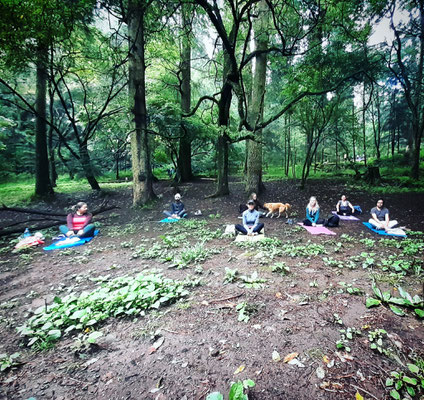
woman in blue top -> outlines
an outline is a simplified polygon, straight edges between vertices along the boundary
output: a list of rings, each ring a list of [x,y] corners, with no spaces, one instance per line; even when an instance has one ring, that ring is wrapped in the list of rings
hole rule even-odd
[[[261,231],[265,224],[259,222],[259,212],[255,208],[255,203],[253,200],[249,200],[247,204],[248,208],[247,210],[243,212],[242,216],[243,220],[243,225],[239,224],[235,225],[236,230],[245,235],[251,236],[256,235]]]
[[[320,208],[318,203],[315,197],[312,196],[310,199],[308,204],[306,208],[306,218],[303,222],[304,225],[309,226],[323,225],[325,220],[319,219],[320,212]]]

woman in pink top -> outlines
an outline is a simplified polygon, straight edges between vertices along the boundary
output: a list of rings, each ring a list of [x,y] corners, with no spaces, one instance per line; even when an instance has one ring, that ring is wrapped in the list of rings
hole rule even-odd
[[[68,214],[67,219],[67,225],[61,225],[59,228],[61,232],[68,237],[75,236],[82,237],[90,237],[94,235],[95,225],[91,223],[92,218],[92,214],[87,213],[88,208],[86,203],[80,202],[72,207],[72,213]]]

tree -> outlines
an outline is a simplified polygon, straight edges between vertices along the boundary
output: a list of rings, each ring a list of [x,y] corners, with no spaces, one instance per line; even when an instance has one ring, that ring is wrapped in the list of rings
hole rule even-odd
[[[20,70],[27,68],[30,63],[34,63],[36,67],[36,84],[35,107],[31,108],[36,118],[35,141],[36,151],[35,174],[36,178],[35,195],[42,197],[51,196],[53,192],[49,174],[49,164],[47,148],[47,120],[46,101],[48,76],[49,48],[56,42],[68,36],[77,22],[86,19],[92,9],[93,2],[85,0],[77,3],[69,1],[58,2],[51,0],[45,1],[39,0],[31,1],[25,0],[20,2],[8,1],[2,2],[0,10],[0,47],[6,56],[2,68],[13,66],[18,66]],[[2,78],[0,82],[8,88],[13,88]]]
[[[128,0],[128,17],[129,63],[129,103],[131,112],[134,117],[134,131],[131,136],[132,169],[133,171],[133,206],[139,206],[145,204],[156,197],[153,190],[153,176],[150,158],[149,138],[147,122],[146,91],[146,78],[145,73],[146,69],[145,52],[145,20],[148,7],[151,3],[150,1],[138,0]]]

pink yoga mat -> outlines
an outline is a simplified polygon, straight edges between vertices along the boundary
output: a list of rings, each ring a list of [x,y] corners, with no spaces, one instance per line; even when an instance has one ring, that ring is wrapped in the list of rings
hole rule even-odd
[[[350,215],[351,216],[338,215],[336,211],[332,211],[332,214],[335,215],[339,216],[340,220],[356,221],[360,221],[359,220],[357,217]]]
[[[336,235],[336,233],[323,226],[314,226],[316,227],[310,226],[306,226],[302,224],[304,223],[297,223],[304,228],[310,233],[314,235],[324,234],[325,235]]]

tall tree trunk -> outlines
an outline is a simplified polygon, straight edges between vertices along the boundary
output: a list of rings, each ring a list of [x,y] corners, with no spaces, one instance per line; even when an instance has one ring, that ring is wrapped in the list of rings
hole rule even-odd
[[[183,29],[186,33],[182,38],[181,65],[181,105],[182,113],[190,113],[191,95],[191,48],[190,35],[191,27],[189,11],[189,5],[183,3],[182,10]],[[184,125],[183,119],[181,122],[180,132],[181,138],[179,142],[178,167],[181,181],[186,182],[192,180],[193,176],[192,171],[191,148],[191,135]]]
[[[87,146],[87,142],[82,142],[79,147],[79,154],[81,163],[83,170],[83,171],[88,182],[93,190],[101,190],[101,189],[99,185],[95,176]]]
[[[146,6],[143,0],[129,0],[128,5],[128,20],[129,52],[129,99],[130,109],[134,117],[134,131],[131,136],[132,169],[133,173],[133,205],[138,206],[143,205],[156,197],[153,191],[153,175],[151,167],[150,158],[149,140],[147,129],[146,90],[145,83],[145,53],[144,20]]]
[[[56,182],[58,177],[56,169],[55,156],[54,148],[53,143],[53,134],[54,112],[54,92],[52,88],[51,81],[49,81],[49,114],[50,124],[48,134],[48,145],[49,163],[50,179],[52,187],[57,187]],[[50,70],[52,71],[52,67]]]
[[[263,191],[264,187],[262,180],[262,130],[256,130],[256,125],[262,122],[265,97],[265,90],[267,63],[267,56],[265,52],[256,56],[255,61],[255,67],[253,74],[252,96],[249,113],[249,124],[254,127],[254,135],[257,141],[247,140],[246,144],[247,150],[247,167],[246,184],[245,189],[247,193],[254,192],[259,193]],[[260,1],[258,11],[258,16],[254,23],[255,46],[255,50],[260,51],[265,51],[268,47],[269,37],[267,29],[268,27],[268,8],[265,0]]]
[[[366,93],[366,86],[364,81],[363,87],[362,106],[362,121],[363,139],[364,165],[367,166],[367,155],[366,136],[366,118],[365,120],[366,112],[366,103],[365,99]]]
[[[36,156],[35,163],[36,177],[35,194],[40,197],[49,197],[53,195],[53,189],[51,185],[49,173],[49,164],[47,148],[46,100],[47,90],[47,71],[48,48],[39,44],[37,52],[36,81],[36,101],[35,105],[36,115],[36,124],[35,147]]]

